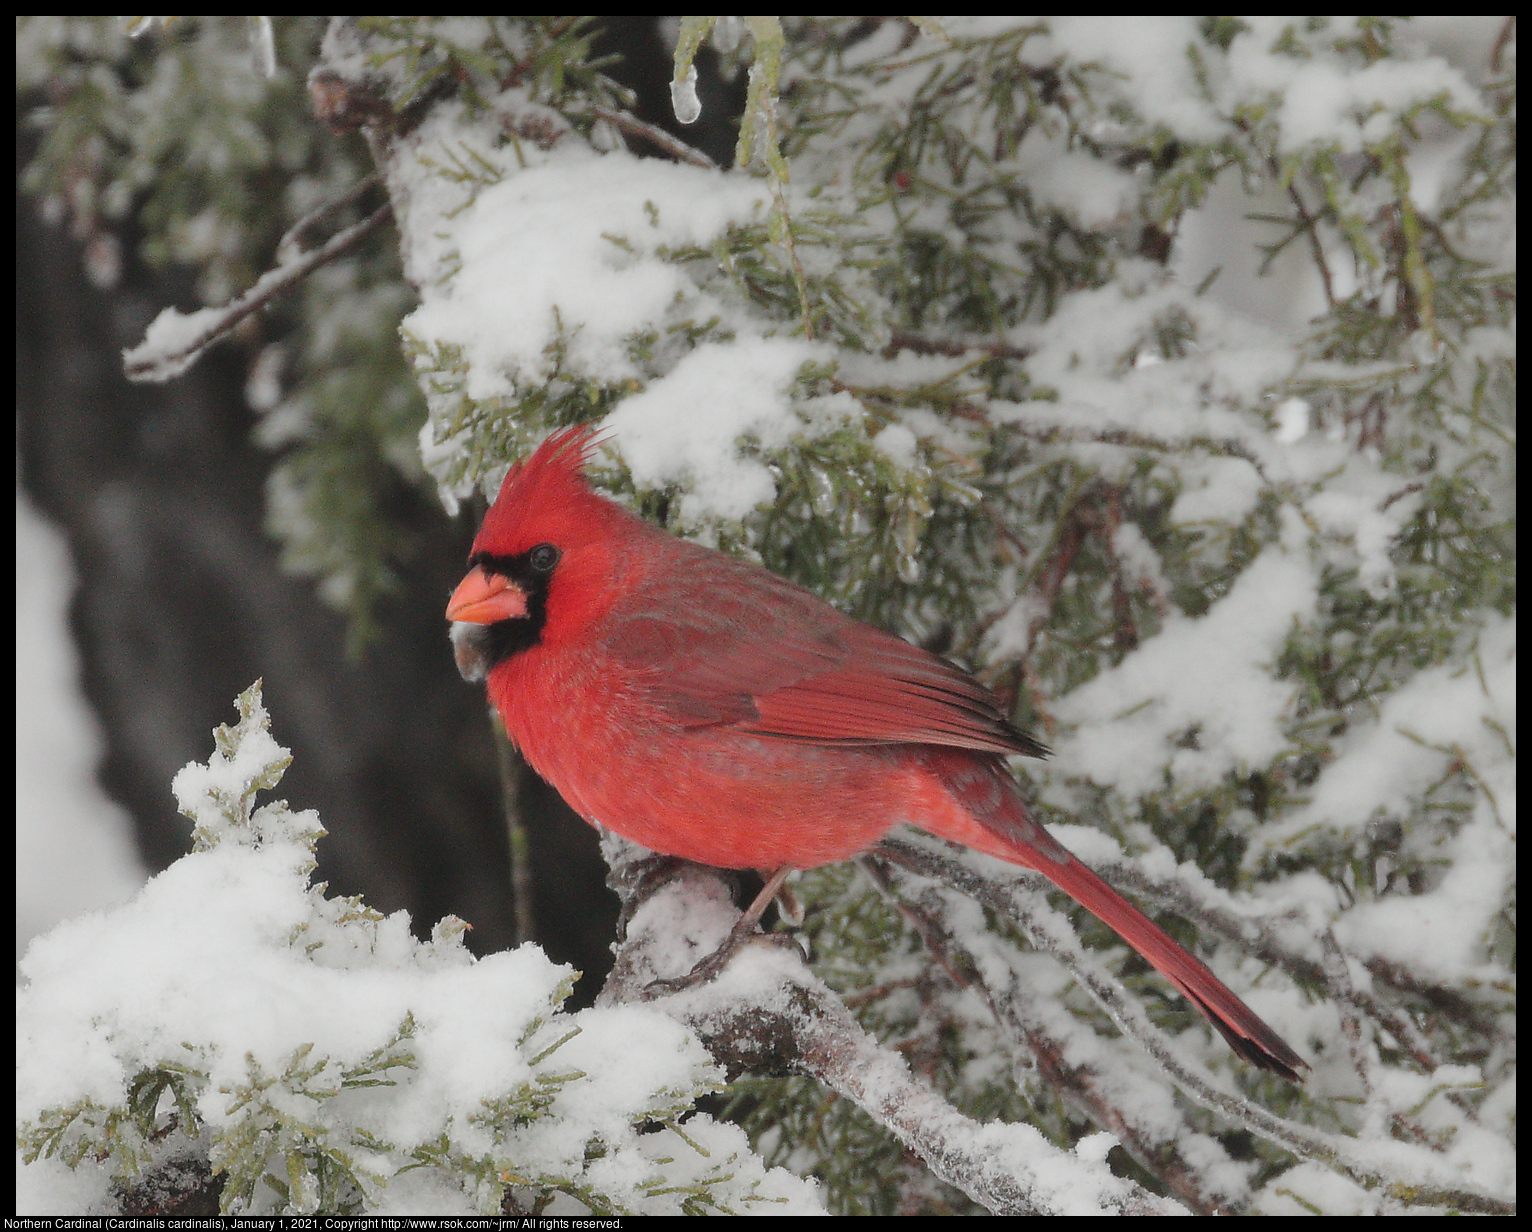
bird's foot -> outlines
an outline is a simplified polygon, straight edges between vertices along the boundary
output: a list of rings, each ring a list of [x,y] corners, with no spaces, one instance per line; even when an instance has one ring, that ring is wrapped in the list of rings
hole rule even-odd
[[[744,945],[769,945],[782,948],[790,948],[798,957],[803,958],[803,952],[797,941],[788,933],[763,933],[755,931],[756,921],[742,918],[717,949],[702,959],[684,976],[653,980],[644,990],[646,1001],[680,992],[706,984],[717,978]]]
[[[788,875],[793,871],[792,866],[781,866],[768,877],[762,889],[734,925],[725,941],[712,953],[695,965],[687,975],[678,978],[657,980],[648,985],[645,991],[645,999],[652,999],[701,985],[716,978],[745,943],[763,943],[777,945],[791,945],[801,958],[802,951],[791,937],[784,934],[763,934],[756,931],[758,923],[768,906],[784,889]]]

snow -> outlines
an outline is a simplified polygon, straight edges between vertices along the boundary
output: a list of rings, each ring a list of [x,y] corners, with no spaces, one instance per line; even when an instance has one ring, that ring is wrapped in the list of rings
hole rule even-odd
[[[366,1154],[372,1210],[470,1214],[480,1199],[442,1180],[390,1179],[415,1151],[449,1136],[458,1151],[512,1160],[518,1176],[575,1177],[652,1213],[679,1213],[677,1197],[648,1193],[661,1153],[698,1180],[722,1158],[735,1166],[721,1200],[786,1213],[818,1213],[812,1185],[760,1166],[737,1129],[698,1115],[686,1122],[691,1148],[675,1134],[638,1135],[635,1123],[677,1115],[716,1083],[710,1058],[680,1022],[649,1008],[622,1006],[566,1014],[558,1009],[574,974],[530,945],[475,961],[450,929],[423,943],[410,936],[408,915],[371,916],[309,884],[319,819],[277,803],[251,808],[257,785],[272,787],[290,756],[269,734],[258,699],[237,728],[222,729],[210,762],[190,765],[176,777],[177,799],[198,821],[199,847],[153,879],[127,905],[69,920],[31,945],[20,967],[27,984],[18,991],[17,1120],[36,1123],[54,1108],[120,1106],[136,1074],[168,1065],[191,1067],[197,1113],[214,1134],[249,1141],[248,1119],[263,1109],[307,1127],[308,1141],[354,1143],[352,1125],[364,1129],[380,1147]],[[26,1189],[44,1210],[68,1199],[100,1202],[100,1168],[82,1164],[83,1179],[57,1191],[57,1165],[47,1160],[22,1170]],[[548,1092],[548,1115],[526,1115],[499,1129],[485,1114],[493,1103],[543,1085]],[[393,1044],[401,1054],[381,1086],[342,1089],[341,1079]],[[584,1166],[591,1141],[605,1143],[608,1156],[593,1170]],[[301,1080],[290,1076],[299,1061],[315,1071]],[[257,1190],[256,1210],[274,1208]]]
[[[67,611],[76,578],[65,539],[18,490],[16,556],[17,679],[16,778],[16,858],[17,958],[31,938],[70,916],[127,900],[146,875],[133,845],[130,818],[94,781],[102,743],[93,715],[80,691],[77,656],[68,628]]]
[[[1048,38],[1030,40],[1022,53],[1026,62],[1042,66],[1061,52],[1078,62],[1093,63],[1132,87],[1116,86],[1150,126],[1161,126],[1188,141],[1217,142],[1236,109],[1273,104],[1282,153],[1325,144],[1350,154],[1382,139],[1393,129],[1393,115],[1440,96],[1461,113],[1480,115],[1485,111],[1480,95],[1459,70],[1438,57],[1383,59],[1361,65],[1334,52],[1337,40],[1357,37],[1356,18],[1332,17],[1324,28],[1307,32],[1299,18],[1245,15],[1223,63],[1212,70],[1212,99],[1204,96],[1189,49],[1203,43],[1195,17],[1118,15],[1107,21],[1095,16],[1050,17]],[[1282,49],[1284,38],[1307,48],[1306,58]],[[1109,91],[1114,86],[1104,74],[1097,79]]]
[[[1056,396],[1022,404],[992,403],[993,413],[1001,419],[1101,433],[1119,431],[1172,441],[1198,437],[1256,438],[1247,416],[1223,408],[1222,402],[1245,401],[1290,374],[1294,360],[1291,349],[1253,324],[1190,299],[1182,289],[1142,267],[1129,269],[1119,283],[1066,296],[1046,324],[1011,331],[1013,341],[1037,351],[1028,362],[1031,378]],[[1184,356],[1158,363],[1143,363],[1139,357],[1163,320],[1188,316],[1196,325],[1200,345]]]
[[[1308,433],[1310,426],[1311,409],[1308,403],[1300,398],[1289,398],[1283,400],[1276,409],[1275,416],[1277,423],[1275,437],[1280,443],[1288,445],[1294,444],[1300,440]]]
[[[918,441],[913,431],[902,423],[893,422],[873,436],[873,444],[886,456],[904,468],[912,468],[918,464]]]
[[[459,346],[468,362],[468,396],[478,399],[511,395],[515,378],[535,382],[552,372],[549,348],[559,336],[559,321],[568,322],[566,367],[597,381],[617,384],[642,375],[628,348],[632,335],[687,318],[705,320],[722,309],[698,290],[679,267],[655,258],[657,249],[708,245],[729,226],[759,221],[767,197],[759,181],[692,166],[580,148],[516,171],[457,206],[450,244],[431,233],[413,237],[423,304],[405,319],[403,329],[426,343]],[[442,158],[441,150],[422,137],[420,159]],[[451,192],[425,173],[421,191]],[[443,280],[443,268],[458,271]]]
[[[1261,479],[1253,465],[1245,459],[1212,456],[1192,459],[1178,469],[1183,485],[1168,515],[1169,522],[1180,525],[1202,522],[1215,524],[1241,521],[1253,510],[1261,494]]]
[[[1403,509],[1380,510],[1370,495],[1333,489],[1313,495],[1307,503],[1307,510],[1322,530],[1349,537],[1358,557],[1359,580],[1364,589],[1376,596],[1386,593],[1393,580],[1394,567],[1389,555],[1405,517],[1415,509],[1414,502],[1405,502]]]
[[[1188,140],[1217,140],[1224,127],[1211,106],[1199,94],[1187,50],[1198,39],[1196,18],[1117,14],[1107,21],[1098,16],[1058,16],[1049,18],[1049,39],[1028,42],[1023,57],[1028,63],[1043,65],[1060,52],[1080,62],[1093,62],[1132,81],[1132,103],[1150,125],[1162,125]]]
[[[1436,57],[1411,62],[1385,58],[1359,67],[1331,57],[1302,61],[1271,50],[1293,20],[1289,18],[1253,17],[1244,19],[1252,29],[1235,37],[1229,53],[1228,98],[1254,101],[1269,93],[1281,100],[1276,114],[1282,152],[1318,145],[1334,145],[1344,153],[1354,153],[1385,138],[1394,128],[1393,115],[1438,96],[1444,96],[1452,108],[1479,116],[1486,112],[1478,93],[1453,66]],[[1344,32],[1332,29],[1325,34],[1332,39]]]
[[[131,368],[152,369],[156,374],[155,380],[162,381],[181,375],[197,357],[197,352],[189,349],[223,317],[222,309],[204,307],[185,314],[172,307],[161,311],[149,325],[141,342],[123,352],[124,364]]]
[[[1040,201],[1065,211],[1079,226],[1090,229],[1105,228],[1120,222],[1135,207],[1142,186],[1131,173],[1077,150],[1070,150],[1063,141],[1036,140],[1025,143],[1017,161],[1021,174],[1037,186]]]
[[[1172,613],[1159,634],[1055,704],[1055,716],[1072,730],[1055,744],[1054,774],[1084,777],[1133,797],[1161,789],[1167,776],[1181,792],[1213,786],[1229,774],[1268,764],[1287,746],[1283,720],[1289,713],[1295,686],[1272,678],[1270,667],[1296,622],[1313,616],[1317,581],[1309,562],[1277,546],[1268,549],[1240,575],[1228,594],[1198,618]],[[1191,746],[1170,750],[1176,738],[1195,729],[1197,736]]]
[[[607,438],[617,444],[638,486],[656,488],[678,483],[686,489],[678,509],[681,525],[696,525],[711,516],[741,520],[757,506],[775,500],[775,479],[763,463],[740,455],[735,443],[742,437],[753,439],[763,449],[782,449],[796,436],[809,438],[862,415],[861,405],[848,393],[819,398],[806,417],[796,413],[791,395],[798,372],[807,362],[829,359],[828,348],[791,338],[741,339],[733,344],[703,344],[684,357],[671,372],[622,402],[604,422]]]
[[[1357,831],[1376,818],[1405,814],[1459,760],[1482,786],[1468,822],[1435,853],[1446,865],[1440,881],[1426,893],[1387,896],[1355,905],[1336,925],[1337,934],[1354,952],[1369,953],[1450,979],[1479,970],[1486,940],[1515,872],[1515,758],[1504,734],[1515,729],[1515,622],[1492,616],[1480,634],[1477,671],[1446,665],[1423,670],[1382,700],[1372,721],[1360,720],[1337,742],[1336,757],[1323,769],[1307,803],[1260,831],[1262,849],[1279,849],[1317,823],[1340,833]]]
[[[729,228],[762,223],[768,195],[761,179],[566,145],[545,153],[522,143],[527,168],[503,167],[503,178],[466,195],[429,173],[442,159],[441,143],[427,133],[416,142],[416,196],[437,197],[454,220],[450,243],[431,231],[406,237],[413,272],[423,300],[401,328],[431,354],[459,354],[465,366],[461,395],[479,402],[514,399],[524,389],[555,377],[629,391],[607,423],[608,435],[641,486],[688,485],[678,510],[684,524],[741,518],[774,495],[774,480],[761,462],[739,456],[734,442],[746,435],[766,449],[783,448],[795,435],[814,435],[862,412],[850,395],[805,399],[792,391],[803,365],[832,358],[828,348],[765,330],[666,256],[679,249],[708,250]],[[461,445],[453,438],[438,444],[436,425],[454,414],[456,401],[436,396],[422,440],[427,467],[437,474]],[[673,331],[713,320],[733,335],[673,355]],[[635,343],[647,337],[652,359],[640,358]],[[509,158],[503,150],[497,157],[475,152],[481,163]],[[467,490],[444,487],[449,504]]]

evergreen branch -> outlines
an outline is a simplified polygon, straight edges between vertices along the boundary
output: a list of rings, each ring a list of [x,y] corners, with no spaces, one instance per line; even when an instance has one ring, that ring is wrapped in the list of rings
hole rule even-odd
[[[1044,1082],[1100,1128],[1113,1134],[1139,1165],[1162,1182],[1171,1195],[1200,1215],[1220,1214],[1219,1202],[1203,1188],[1197,1169],[1180,1151],[1173,1136],[1167,1143],[1163,1125],[1142,1126],[1125,1097],[1123,1074],[1103,1075],[1096,1066],[1069,1062],[1067,1041],[1050,1031],[1041,1017],[1028,1011],[1032,1003],[1012,975],[1007,988],[994,988],[995,966],[988,963],[982,968],[956,928],[947,926],[941,906],[926,892],[913,901],[901,894],[887,864],[875,854],[860,857],[857,863],[922,940],[928,952],[958,986],[977,994],[1013,1037],[1024,1042]],[[970,940],[980,940],[969,931]]]
[[[1376,1022],[1399,1043],[1402,1050],[1426,1073],[1432,1073],[1442,1063],[1430,1053],[1426,1039],[1406,1014],[1382,1001],[1370,991],[1351,989],[1349,979],[1335,980],[1330,963],[1320,963],[1283,943],[1274,929],[1196,894],[1179,878],[1160,878],[1145,872],[1138,862],[1125,858],[1092,861],[1093,869],[1116,888],[1127,891],[1187,919],[1237,945],[1262,962],[1284,971],[1295,983],[1309,987],[1323,987],[1338,999],[1352,997],[1358,1009]]]
[[[1387,1154],[1380,1156],[1369,1142],[1323,1132],[1276,1115],[1217,1086],[1206,1073],[1193,1070],[1131,1000],[1123,996],[1121,986],[1079,955],[1077,941],[1058,931],[1031,905],[1040,876],[1025,874],[1000,882],[978,874],[953,858],[904,841],[884,839],[875,853],[906,870],[953,886],[1017,924],[1034,944],[1054,955],[1109,1013],[1118,1027],[1142,1046],[1189,1097],[1258,1135],[1305,1158],[1322,1163],[1368,1189],[1379,1189],[1404,1202],[1485,1213],[1510,1214],[1516,1209],[1512,1200],[1465,1185],[1447,1166],[1434,1167],[1429,1151],[1413,1156],[1407,1168]]]
[[[1232,438],[1195,437],[1178,440],[1169,440],[1126,429],[1079,430],[1053,425],[1041,428],[1030,427],[1019,421],[1012,425],[1021,435],[1044,444],[1090,442],[1142,449],[1159,453],[1174,453],[1189,449],[1204,449],[1213,454],[1240,459],[1249,463],[1269,489],[1277,486],[1269,476],[1262,460],[1242,441]]]
[[[1366,960],[1365,965],[1374,978],[1398,990],[1421,998],[1451,1020],[1462,1025],[1481,1038],[1501,1046],[1514,1045],[1514,1037],[1508,1035],[1498,1024],[1493,1015],[1486,1013],[1486,1007],[1470,1000],[1457,990],[1424,981],[1417,974],[1386,958],[1374,956]]]

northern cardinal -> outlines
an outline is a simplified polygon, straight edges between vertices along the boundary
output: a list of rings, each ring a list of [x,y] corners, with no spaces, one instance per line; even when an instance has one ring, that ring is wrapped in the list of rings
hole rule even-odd
[[[852,858],[902,822],[1042,874],[1106,923],[1196,1005],[1242,1058],[1296,1081],[1305,1062],[1202,964],[1034,822],[1003,760],[1009,754],[1042,755],[1047,750],[1010,723],[992,694],[955,665],[854,618],[762,568],[674,537],[591,490],[582,473],[595,442],[588,428],[558,431],[508,475],[473,544],[469,570],[447,607],[460,669],[468,679],[482,678],[515,746],[579,814],[654,851],[718,867],[752,868],[779,873]]]

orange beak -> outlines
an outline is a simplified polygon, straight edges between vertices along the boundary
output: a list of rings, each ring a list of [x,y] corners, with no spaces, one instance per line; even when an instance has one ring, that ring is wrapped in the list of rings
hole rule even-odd
[[[515,583],[502,575],[488,573],[480,566],[470,571],[456,589],[449,602],[446,612],[447,618],[452,621],[484,625],[492,624],[502,620],[524,617],[528,614],[526,595]]]

